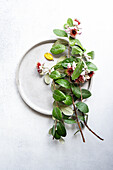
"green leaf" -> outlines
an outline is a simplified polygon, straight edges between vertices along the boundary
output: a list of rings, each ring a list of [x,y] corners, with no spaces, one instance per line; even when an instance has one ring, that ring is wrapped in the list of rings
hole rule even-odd
[[[50,75],[49,74],[50,78],[55,79],[61,78],[61,75],[59,71],[55,70],[56,71],[52,71]]]
[[[82,98],[85,99],[90,97],[91,96],[91,92],[88,90],[84,89],[80,90],[82,91]]]
[[[61,44],[59,44],[55,45],[55,46],[51,48],[50,52],[53,54],[59,54],[65,51],[66,50],[66,46]]]
[[[63,39],[59,39],[56,41],[55,42],[52,46],[53,47],[57,45],[58,44],[62,44],[66,46],[67,44],[68,46],[68,41]]]
[[[65,25],[64,23],[64,27],[63,25],[64,29],[67,29],[66,25],[67,27],[67,22]]]
[[[52,116],[57,119],[60,120],[62,119],[62,113],[58,107],[54,107],[52,112]]]
[[[57,131],[58,135],[65,137],[66,135],[66,130],[62,122],[58,122],[57,125]]]
[[[68,18],[67,23],[71,28],[73,25],[73,20],[70,18]]]
[[[88,52],[87,55],[91,57],[91,59],[94,59],[94,51],[90,51],[92,52]]]
[[[59,69],[63,69],[62,62],[62,61],[58,63],[54,66],[55,71],[56,70]]]
[[[64,122],[68,124],[72,124],[76,123],[76,121],[72,119],[64,119]]]
[[[58,90],[54,90],[53,97],[56,101],[62,101],[66,99],[66,97],[64,93],[62,91]]]
[[[80,61],[76,67],[72,75],[72,80],[73,80],[77,79],[80,75],[82,71],[83,65],[82,61]]]
[[[56,129],[55,133],[54,138],[57,140],[61,138],[61,137],[58,133]]]
[[[82,49],[77,46],[73,46],[72,49],[72,53],[71,51],[72,55],[76,55],[77,54],[82,55],[83,53]]]
[[[54,124],[51,130],[51,133],[54,137],[55,133],[55,126]]]
[[[73,114],[73,109],[69,106],[64,106],[60,107],[60,108],[64,115],[68,116],[72,116]]]
[[[91,96],[91,92],[90,91],[85,89],[81,89],[81,91],[80,90],[80,89],[77,85],[76,87],[73,83],[72,87],[72,91],[73,93],[77,98],[81,98],[81,92],[82,90],[82,98],[85,99]]]
[[[53,31],[55,35],[56,34],[57,36],[64,37],[68,37],[67,33],[63,30],[58,29],[54,29]]]
[[[80,41],[77,39],[75,39],[71,37],[69,37],[69,42],[70,46],[74,46],[76,44],[82,48],[84,50],[82,45]]]
[[[96,65],[91,62],[87,61],[86,60],[86,64],[89,70],[92,71],[96,71],[97,69]]]
[[[58,79],[60,80],[55,81],[56,83],[63,87],[67,89],[70,89],[71,85],[70,87],[70,82],[68,80],[62,79]]]
[[[66,100],[63,101],[63,103],[65,103],[67,105],[71,105],[72,103],[72,97],[70,95],[66,95]]]
[[[75,62],[75,59],[71,58],[66,58],[66,59],[62,61],[62,66],[66,68],[67,68],[67,67],[69,63],[72,64],[74,60]]]
[[[77,86],[76,86],[73,84],[71,88],[72,88],[72,91],[74,95],[78,98],[82,97],[81,96],[80,88]]]
[[[84,113],[88,113],[89,112],[89,108],[88,107],[85,103],[81,102],[77,102],[79,103],[76,103],[77,108],[82,112]]]

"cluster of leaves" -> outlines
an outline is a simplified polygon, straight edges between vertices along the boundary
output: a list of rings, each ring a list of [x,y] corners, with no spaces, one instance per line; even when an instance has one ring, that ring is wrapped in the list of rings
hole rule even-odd
[[[84,66],[84,65],[81,61],[77,61],[76,58],[71,56],[70,58],[67,58],[62,61],[58,62],[54,67],[54,71],[51,72],[50,77],[51,78],[53,79],[52,87],[53,93],[53,97],[55,101],[53,105],[53,110],[52,115],[55,121],[55,126],[54,124],[50,131],[54,138],[56,139],[60,139],[61,137],[65,137],[66,135],[65,123],[69,124],[73,124],[76,123],[76,117],[72,107],[71,106],[73,103],[73,99],[74,97],[74,102],[76,102],[76,106],[78,111],[79,111],[79,116],[78,116],[81,122],[85,120],[86,113],[90,112],[89,111],[89,109],[86,103],[80,101],[81,97],[81,93],[82,93],[82,98],[85,99],[90,97],[91,96],[91,92],[89,90],[85,89],[81,89],[81,92],[79,87],[77,84],[75,84],[74,80],[78,78],[82,71],[82,69]],[[66,73],[67,65],[69,62],[71,64],[74,60],[77,64],[77,66],[73,73],[72,77],[71,78],[64,73]],[[72,94],[73,92],[73,96],[72,98]],[[92,67],[91,71],[93,69]]]
[[[82,128],[86,122],[88,116],[87,114],[89,111],[88,105],[86,103],[85,104],[83,99],[87,99],[91,96],[91,92],[87,89],[82,88],[83,84],[77,84],[75,80],[79,77],[85,68],[86,66],[89,71],[96,71],[97,69],[96,65],[95,65],[90,61],[95,58],[94,57],[94,51],[88,52],[86,54],[86,50],[78,39],[74,38],[67,34],[65,30],[55,29],[52,31],[58,36],[67,38],[67,40],[65,39],[59,39],[55,42],[50,50],[51,53],[56,55],[62,53],[66,50],[68,50],[68,54],[65,56],[61,55],[59,59],[58,58],[58,63],[51,68],[53,69],[49,75],[50,78],[53,79],[51,86],[51,88],[53,92],[53,96],[54,100],[53,107],[52,116],[54,121],[54,125],[52,127],[49,131],[49,135],[50,134],[57,140],[63,140],[62,136],[63,137],[65,137],[67,133],[66,130],[65,124],[73,124],[78,123],[79,127],[79,130],[82,134],[81,130],[81,126]],[[71,65],[72,67],[73,62],[76,63],[76,67],[73,71],[72,75],[71,76],[67,74],[68,66]],[[68,25],[69,27],[73,27],[73,20],[70,18],[68,18],[67,23],[63,26]]]

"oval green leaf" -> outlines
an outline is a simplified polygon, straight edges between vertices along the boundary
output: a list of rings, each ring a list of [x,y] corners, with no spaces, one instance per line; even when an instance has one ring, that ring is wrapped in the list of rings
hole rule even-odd
[[[56,101],[62,101],[66,99],[66,96],[62,91],[58,90],[54,90],[53,97]]]
[[[61,78],[61,75],[59,71],[55,70],[54,72],[53,70],[49,76],[50,78],[55,79]]]
[[[57,131],[58,135],[65,137],[66,135],[66,130],[62,122],[58,122],[57,125]]]
[[[67,33],[63,30],[58,29],[54,29],[53,31],[55,35],[56,34],[57,36],[64,37],[68,37]]]
[[[62,113],[58,107],[54,107],[52,112],[52,116],[57,119],[60,120],[62,119]]]
[[[92,71],[96,71],[97,69],[96,65],[91,62],[87,61],[86,60],[86,64],[89,70]]]
[[[84,113],[88,113],[89,112],[89,108],[88,108],[87,104],[86,104],[82,102],[77,102],[79,103],[76,103],[77,108],[82,112]]]
[[[56,129],[55,133],[54,138],[57,140],[61,138],[61,137],[58,133]]]
[[[63,39],[59,39],[51,46],[53,47],[57,45],[58,44],[68,45],[68,41]]]
[[[83,89],[82,90],[82,98],[85,99],[90,97],[91,96],[91,92],[89,90]]]
[[[82,61],[80,61],[76,67],[72,75],[72,80],[73,80],[77,79],[80,75],[82,71],[83,65]]]
[[[59,54],[65,51],[66,50],[66,46],[61,44],[59,44],[55,45],[55,46],[51,48],[50,52],[53,54]]]
[[[69,81],[64,79],[60,79],[54,82],[56,82],[56,83],[63,87],[67,89],[70,89],[71,86]]]
[[[90,51],[92,52],[88,52],[87,55],[91,57],[91,59],[94,59],[94,51]]]
[[[71,105],[72,103],[72,97],[70,95],[66,95],[66,100],[63,101],[63,103],[65,103],[67,105]]]
[[[73,25],[73,20],[70,18],[68,18],[67,23],[71,28]]]

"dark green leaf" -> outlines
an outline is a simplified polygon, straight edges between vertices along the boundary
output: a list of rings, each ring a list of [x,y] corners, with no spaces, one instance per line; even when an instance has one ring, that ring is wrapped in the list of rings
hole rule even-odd
[[[64,122],[68,124],[72,124],[76,123],[76,121],[72,119],[64,119]]]
[[[51,133],[54,137],[55,133],[55,126],[54,124],[51,130]]]
[[[65,103],[67,105],[71,105],[72,103],[72,97],[70,95],[66,95],[66,100],[63,101],[63,103]]]
[[[80,75],[82,71],[83,65],[82,61],[80,61],[76,67],[72,75],[72,80],[73,80],[77,79]]]
[[[58,107],[54,107],[53,109],[52,116],[57,119],[60,120],[62,119],[62,113]]]
[[[57,140],[61,138],[61,137],[58,133],[56,129],[55,133],[54,138]]]
[[[81,91],[80,90],[80,89],[77,85],[76,87],[73,83],[72,87],[72,91],[73,93],[77,98],[81,98],[81,92],[82,90],[82,98],[85,99],[91,96],[91,92],[90,91],[85,89],[81,89]]]
[[[82,49],[77,46],[73,46],[72,49],[72,53],[71,51],[72,55],[76,55],[77,54],[82,55],[83,53]]]
[[[57,45],[58,44],[62,44],[66,46],[67,44],[68,46],[68,41],[63,39],[59,39],[51,46],[53,47]]]
[[[94,59],[94,51],[90,51],[92,52],[88,52],[87,55],[91,57],[91,59]]]
[[[58,135],[65,137],[66,135],[66,130],[62,122],[58,122],[57,125],[57,131]]]
[[[75,59],[71,58],[66,58],[66,59],[62,61],[62,66],[66,68],[67,68],[67,67],[69,63],[72,64],[74,60],[75,62]]]
[[[61,75],[59,71],[55,70],[56,71],[52,71],[50,75],[49,74],[50,78],[55,79],[61,78]]]
[[[67,33],[63,30],[58,29],[54,29],[53,31],[55,35],[56,34],[57,36],[64,37],[68,37]]]
[[[89,70],[92,71],[96,71],[97,69],[96,64],[95,66],[92,62],[86,61],[86,64]]]
[[[73,20],[70,18],[68,18],[67,23],[71,28],[73,25]]]
[[[58,90],[54,90],[53,97],[56,101],[62,101],[66,99],[66,97],[64,93],[62,91]]]
[[[70,87],[70,82],[68,80],[62,79],[60,79],[55,82],[57,83],[61,86],[65,88],[70,89],[71,85]]]
[[[54,67],[55,70],[60,69],[64,68],[63,67],[62,64],[62,60],[61,62],[57,63]]]
[[[82,91],[82,98],[85,99],[90,97],[91,96],[91,92],[88,90],[84,89],[80,90]]]
[[[72,87],[72,91],[74,95],[78,98],[82,97],[81,96],[80,88],[77,86],[76,87],[73,83]]]
[[[66,50],[66,46],[61,44],[59,44],[55,45],[55,46],[51,48],[50,52],[54,54],[59,54],[65,51]]]
[[[81,102],[77,102],[79,103],[76,103],[77,108],[82,112],[84,113],[88,113],[89,112],[89,108],[88,107],[85,103]]]

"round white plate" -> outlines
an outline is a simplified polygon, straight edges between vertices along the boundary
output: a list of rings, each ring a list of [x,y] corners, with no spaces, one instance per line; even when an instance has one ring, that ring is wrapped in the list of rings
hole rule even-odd
[[[45,59],[44,54],[50,50],[52,46],[52,44],[57,40],[46,40],[48,41],[44,41],[37,44],[27,51],[23,57],[22,58],[19,64],[16,77],[16,80],[19,92],[22,98],[26,104],[34,110],[43,114],[50,115],[52,115],[52,110],[53,104],[52,106],[53,101],[51,87],[50,85],[46,85],[44,82],[43,76],[41,77],[38,73],[36,69],[36,66],[37,62],[44,63],[49,66],[50,69],[53,65],[55,65],[59,56],[54,56],[54,61],[49,61]],[[89,88],[90,84],[90,82],[86,84],[87,87],[85,88]],[[66,55],[66,52],[65,52],[61,55]]]

